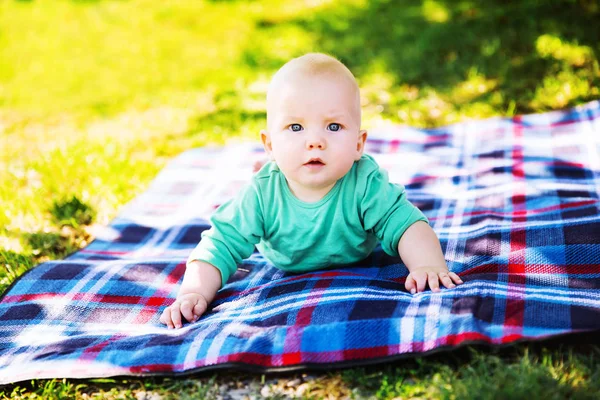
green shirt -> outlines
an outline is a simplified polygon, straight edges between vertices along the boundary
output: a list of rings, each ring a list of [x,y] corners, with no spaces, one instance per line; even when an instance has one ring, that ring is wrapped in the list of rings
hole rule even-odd
[[[360,261],[369,255],[380,240],[383,250],[388,254],[398,256],[397,248],[400,238],[407,228],[417,221],[427,221],[422,212],[408,201],[403,185],[389,183],[387,172],[379,167],[371,156],[364,154],[321,200],[311,203],[301,201],[292,194],[284,176],[274,162],[267,163],[253,178],[251,184],[247,186],[234,198],[220,206],[211,217],[212,229],[203,232],[201,241],[189,256],[188,261],[199,260],[212,264],[221,272],[223,286],[236,270],[239,263],[253,253],[255,247],[279,269],[294,272],[304,272]]]

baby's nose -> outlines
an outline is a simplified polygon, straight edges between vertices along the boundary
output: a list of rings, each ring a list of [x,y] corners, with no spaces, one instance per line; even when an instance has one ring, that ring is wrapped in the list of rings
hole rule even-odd
[[[307,149],[311,150],[316,149],[323,150],[326,148],[326,144],[322,137],[312,137],[307,140],[306,145]]]

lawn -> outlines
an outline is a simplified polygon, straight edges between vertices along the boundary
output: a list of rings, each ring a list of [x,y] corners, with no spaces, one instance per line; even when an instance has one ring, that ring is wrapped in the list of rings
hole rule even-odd
[[[600,4],[595,0],[515,1],[305,0],[287,1],[265,0],[173,0],[168,2],[141,0],[0,1],[0,212],[0,294],[17,277],[40,262],[60,258],[92,241],[95,225],[107,225],[124,204],[143,191],[168,160],[188,148],[240,138],[256,138],[265,121],[264,95],[270,75],[288,59],[312,50],[334,54],[354,72],[361,87],[365,129],[392,123],[430,128],[460,121],[560,109],[600,98]],[[600,397],[600,349],[593,345],[520,345],[499,353],[478,349],[373,367],[302,376],[269,377],[234,375],[258,392],[276,398],[284,396],[282,390],[303,387],[302,397],[338,396],[401,398],[596,398]],[[220,387],[235,379],[224,374],[175,379],[49,380],[0,389],[2,396],[17,398],[62,398],[67,397],[134,398],[151,392],[174,398],[203,394],[214,397]]]

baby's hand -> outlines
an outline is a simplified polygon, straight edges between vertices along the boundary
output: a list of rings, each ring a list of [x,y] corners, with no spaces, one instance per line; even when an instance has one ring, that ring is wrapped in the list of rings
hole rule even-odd
[[[182,321],[181,316],[185,317],[187,321],[194,322],[206,311],[208,304],[205,298],[201,294],[195,293],[187,293],[177,298],[173,304],[172,304],[164,310],[160,318],[160,322],[167,325],[169,329],[178,328],[182,328]]]
[[[456,284],[462,284],[463,282],[459,276],[453,272],[449,272],[447,268],[445,266],[441,267],[423,267],[412,270],[408,276],[405,283],[405,288],[412,294],[424,291],[428,283],[430,289],[434,292],[439,292],[439,282],[447,288],[452,288],[456,286]]]

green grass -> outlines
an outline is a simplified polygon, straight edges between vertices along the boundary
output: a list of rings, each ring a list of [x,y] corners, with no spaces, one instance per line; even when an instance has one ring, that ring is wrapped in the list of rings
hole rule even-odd
[[[17,385],[10,385],[0,390],[0,398],[35,399],[89,398],[96,399],[134,399],[152,395],[162,399],[208,398],[213,399],[237,387],[236,382],[249,383],[248,394],[256,398],[283,399],[293,397],[312,399],[327,398],[356,398],[395,399],[399,398],[480,399],[596,399],[600,393],[600,350],[598,346],[559,343],[565,339],[551,342],[552,350],[546,349],[543,343],[510,346],[499,350],[479,348],[464,348],[456,351],[368,367],[359,367],[307,376],[302,374],[279,374],[269,381],[265,377],[238,373],[203,374],[194,378],[117,378],[78,380],[59,379],[34,381]],[[286,383],[295,380],[295,384],[290,385]]]
[[[392,123],[431,127],[472,119],[561,109],[599,98],[600,76],[600,5],[595,0],[515,1],[310,0],[283,2],[272,0],[236,1],[191,1],[92,0],[0,1],[0,265],[0,292],[25,271],[46,260],[60,258],[86,245],[92,238],[90,225],[108,223],[125,203],[143,191],[168,160],[185,149],[240,137],[256,139],[265,122],[264,95],[269,76],[289,58],[311,51],[326,51],[338,57],[353,70],[362,88],[365,129]],[[526,354],[527,345],[510,357],[482,352],[460,365],[443,357],[423,360],[409,368],[406,363],[322,375],[312,380],[306,396],[322,397],[335,385],[349,395],[367,392],[376,397],[504,398],[509,397],[586,398],[588,392],[598,397],[597,348],[551,348]],[[57,398],[97,394],[99,398],[131,397],[141,390],[151,390],[177,397],[202,391],[210,397],[216,381],[206,377],[197,379],[134,379],[107,381],[37,381],[5,390],[3,395],[18,398]]]

